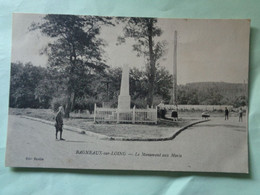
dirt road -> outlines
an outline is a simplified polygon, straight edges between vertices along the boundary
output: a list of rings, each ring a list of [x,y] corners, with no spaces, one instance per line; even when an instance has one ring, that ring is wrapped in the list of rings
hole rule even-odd
[[[18,167],[48,167],[71,168],[108,169],[130,169],[153,170],[159,169],[164,170],[175,170],[182,171],[186,170],[197,171],[218,171],[239,172],[247,170],[246,166],[242,166],[247,163],[247,133],[245,130],[246,122],[241,123],[237,122],[236,118],[231,118],[227,122],[222,118],[212,118],[211,121],[199,124],[187,129],[178,135],[175,139],[170,141],[150,142],[138,142],[116,141],[104,140],[94,137],[80,134],[75,132],[65,131],[64,134],[65,141],[55,141],[55,127],[39,122],[30,120],[17,116],[9,115],[8,145],[6,162],[9,166]]]

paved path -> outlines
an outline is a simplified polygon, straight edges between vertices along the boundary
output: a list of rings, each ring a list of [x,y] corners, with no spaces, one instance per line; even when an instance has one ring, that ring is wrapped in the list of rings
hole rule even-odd
[[[238,117],[231,117],[230,119],[225,121],[224,118],[211,118],[211,121],[193,126],[187,129],[177,136],[174,141],[177,143],[190,143],[190,145],[185,145],[183,149],[187,151],[188,150],[194,154],[190,161],[200,161],[203,165],[205,160],[213,170],[216,165],[223,160],[227,167],[231,168],[234,167],[241,167],[245,164],[247,164],[248,157],[247,144],[247,137],[246,122],[238,122]],[[200,155],[200,158],[195,157]],[[233,160],[229,158],[234,158]]]
[[[31,166],[42,167],[79,168],[92,168],[119,169],[133,169],[154,170],[158,169],[167,170],[177,170],[182,171],[186,170],[197,171],[219,171],[242,172],[247,170],[244,165],[247,161],[247,133],[245,130],[246,122],[241,123],[237,122],[236,118],[231,118],[228,122],[220,118],[213,118],[208,122],[199,124],[185,130],[178,135],[174,140],[158,142],[134,142],[101,140],[97,137],[89,136],[69,131],[64,131],[64,137],[67,141],[55,141],[55,130],[53,126],[36,121],[34,121],[16,116],[9,116],[8,147],[8,155],[6,160],[10,166],[14,166],[31,167]],[[154,154],[164,153],[174,157],[144,157],[141,153]],[[87,151],[91,151],[91,155],[87,154]]]

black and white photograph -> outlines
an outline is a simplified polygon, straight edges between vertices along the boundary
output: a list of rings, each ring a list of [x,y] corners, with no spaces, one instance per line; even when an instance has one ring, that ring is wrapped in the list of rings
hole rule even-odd
[[[27,14],[17,13],[13,15],[12,38],[12,56],[11,60],[8,129],[6,157],[6,167],[32,167],[78,169],[178,171],[206,172],[248,173],[248,77],[250,20],[242,19],[186,19],[127,17],[39,14]]]

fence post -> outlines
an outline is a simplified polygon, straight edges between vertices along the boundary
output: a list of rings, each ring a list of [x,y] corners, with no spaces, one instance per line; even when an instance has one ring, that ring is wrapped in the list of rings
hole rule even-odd
[[[135,104],[133,108],[132,123],[134,124],[135,122]]]
[[[119,110],[117,109],[116,113],[117,111],[117,123],[119,123]]]
[[[94,123],[96,123],[96,102],[94,105]]]

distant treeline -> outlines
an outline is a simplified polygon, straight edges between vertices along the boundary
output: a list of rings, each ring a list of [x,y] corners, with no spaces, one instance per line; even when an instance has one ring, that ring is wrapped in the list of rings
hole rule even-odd
[[[197,105],[231,105],[235,107],[238,107],[247,105],[247,84],[240,84],[220,82],[199,82],[195,83],[189,83],[185,85],[182,85],[178,86],[178,103],[186,105],[186,104]]]
[[[47,68],[34,66],[30,63],[23,64],[21,63],[11,63],[11,70],[10,101],[10,107],[17,108],[52,108],[56,109],[58,106],[66,104],[68,78],[61,72]],[[110,106],[117,107],[117,100],[120,92],[121,74],[121,68],[108,68],[106,70],[99,73],[89,71],[86,77],[86,73],[82,74],[77,74],[77,85],[74,84],[74,89],[75,93],[70,97],[72,106],[72,110],[78,110],[87,109],[91,111],[94,109],[94,103],[101,106],[103,102],[109,102]],[[143,71],[133,67],[130,71],[130,86],[131,104],[140,107],[146,107],[147,103],[147,96],[149,89],[148,79],[146,71]],[[163,99],[169,101],[170,97],[170,92],[172,84],[172,77],[166,69],[162,68],[158,68],[156,74],[156,84],[154,87],[154,97],[158,98],[154,101],[156,106]]]
[[[66,77],[58,71],[50,70],[47,68],[34,66],[30,63],[25,64],[19,63],[11,63],[11,70],[10,101],[10,107],[17,108],[55,108],[66,103]],[[117,107],[117,102],[120,88],[121,76],[121,68],[107,68],[105,72],[99,73],[89,72],[88,77],[83,74],[77,78],[78,80],[75,92],[72,98],[72,110],[76,110],[87,109],[93,111],[94,102],[101,106],[103,102],[109,102],[111,107]],[[243,106],[247,104],[246,84],[235,84],[220,82],[203,82],[201,83],[191,83],[184,85],[179,85],[177,91],[177,96],[178,104],[203,105],[231,105],[235,107]],[[130,86],[131,104],[141,108],[147,106],[147,96],[149,89],[147,72],[134,68],[130,70]],[[158,105],[162,100],[166,103],[170,102],[172,90],[172,77],[166,69],[157,67],[154,91],[154,105]]]

